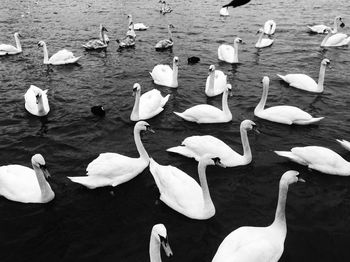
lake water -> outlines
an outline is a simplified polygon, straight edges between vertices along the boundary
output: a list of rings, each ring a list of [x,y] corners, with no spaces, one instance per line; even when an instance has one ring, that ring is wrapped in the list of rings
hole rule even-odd
[[[1,95],[0,100],[0,165],[15,163],[30,166],[31,155],[41,153],[45,158],[52,177],[50,183],[56,195],[55,200],[46,205],[22,204],[0,198],[0,261],[148,261],[149,234],[153,225],[160,222],[165,224],[174,254],[172,261],[211,261],[219,245],[227,234],[243,225],[266,226],[273,221],[277,199],[279,178],[288,169],[298,170],[306,181],[290,187],[286,210],[288,229],[282,261],[350,261],[350,178],[325,175],[291,163],[274,154],[272,150],[288,150],[294,146],[318,145],[329,147],[350,161],[350,153],[335,142],[337,138],[350,140],[350,84],[350,48],[321,49],[319,45],[324,36],[307,34],[306,24],[332,24],[335,15],[342,15],[346,26],[343,32],[350,32],[350,2],[345,0],[252,1],[247,5],[229,10],[230,17],[219,17],[220,6],[227,2],[214,0],[194,1],[170,1],[174,11],[164,16],[158,12],[158,1],[134,1],[95,0],[61,1],[41,0],[36,4],[32,1],[2,0],[0,6],[1,43],[14,43],[13,32],[20,31],[23,54],[0,58]],[[238,151],[242,152],[239,131],[240,122],[245,119],[255,120],[261,134],[249,133],[254,162],[244,167],[222,169],[217,167],[208,167],[207,174],[210,192],[217,211],[214,217],[205,221],[191,220],[174,211],[159,200],[158,190],[148,169],[132,180],[115,188],[108,187],[90,190],[72,182],[66,177],[84,175],[87,164],[103,152],[116,152],[131,156],[137,156],[132,134],[134,123],[128,120],[133,106],[132,87],[135,82],[140,83],[144,92],[156,87],[164,94],[172,94],[162,114],[148,121],[157,133],[143,136],[144,147],[156,161],[164,165],[171,164],[185,171],[198,181],[196,161],[178,155],[166,153],[165,149],[179,144],[187,136],[209,134],[218,137]],[[174,115],[173,111],[183,111],[194,104],[206,103],[221,106],[221,97],[207,98],[204,91],[208,68],[212,64],[226,73],[233,88],[233,95],[228,101],[234,120],[226,124],[200,125],[186,122]],[[266,75],[270,77],[270,92],[267,105],[288,104],[298,106],[316,117],[325,116],[318,126],[286,126],[258,119],[252,113],[261,96],[261,78]],[[326,69],[325,92],[318,95],[290,88],[276,77],[276,73],[306,73],[314,78],[318,77],[320,62],[324,58],[331,59],[331,68]],[[29,115],[24,108],[24,94],[31,84],[47,90],[51,109],[48,116],[42,119]],[[148,74],[157,63],[171,64],[174,55],[179,57],[179,89],[156,86]],[[36,45],[41,40],[46,41],[50,55],[64,47],[82,57],[78,66],[54,67],[50,73],[43,64],[43,50]],[[137,40],[135,49],[119,50],[115,39],[123,37],[127,28],[127,16],[131,12],[135,22],[142,22],[150,26],[149,31],[137,32]],[[246,43],[239,47],[240,64],[234,65],[218,62],[217,49],[222,42],[232,44],[237,35]],[[273,47],[259,51],[254,48],[257,38],[256,31],[269,19],[276,20],[277,26]],[[100,22],[106,26],[111,40],[107,52],[86,52],[80,45],[97,36]],[[167,25],[170,21],[175,27],[173,34],[175,44],[172,51],[156,52],[153,47],[157,41],[167,37]],[[101,104],[106,108],[106,118],[100,118],[91,114],[90,106]],[[202,60],[196,65],[187,65],[188,56],[198,56]]]

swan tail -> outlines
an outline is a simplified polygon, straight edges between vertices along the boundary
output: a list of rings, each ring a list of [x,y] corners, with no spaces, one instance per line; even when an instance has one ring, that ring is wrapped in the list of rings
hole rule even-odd
[[[166,105],[165,104],[168,102],[170,95],[170,94],[169,94],[163,98],[162,101],[162,107]]]
[[[275,74],[282,79],[282,80],[287,82],[286,79],[286,77],[279,74]]]
[[[93,176],[82,176],[78,177],[68,177],[72,182],[80,184],[90,189],[94,189],[98,187],[108,186],[112,184],[111,183],[110,179],[105,178],[101,177]]]
[[[274,151],[277,155],[288,158],[290,160],[294,162],[298,163],[302,165],[307,165],[307,164],[304,160],[297,156],[293,153],[290,151]]]
[[[168,152],[170,152],[179,154],[189,158],[194,158],[194,156],[193,152],[184,146],[175,146],[177,147],[172,147],[165,150]]]
[[[349,151],[350,151],[350,142],[346,140],[342,139],[344,140],[336,139],[337,142],[344,148]]]
[[[293,121],[294,124],[305,125],[307,125],[317,123],[323,119],[325,117],[320,117],[318,118],[313,118],[306,120],[299,120]]]

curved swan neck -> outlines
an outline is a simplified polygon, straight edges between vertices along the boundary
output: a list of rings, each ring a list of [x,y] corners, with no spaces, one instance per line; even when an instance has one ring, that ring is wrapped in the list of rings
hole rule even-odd
[[[268,92],[268,88],[269,88],[268,84],[263,84],[263,91],[262,96],[260,100],[260,101],[256,107],[254,111],[254,113],[264,110],[264,108],[266,103]]]
[[[171,29],[172,28],[168,27],[168,30],[169,38],[172,42],[173,41],[172,38],[172,34]]]
[[[234,42],[234,51],[233,62],[237,63],[238,61],[238,43],[236,42]]]
[[[230,110],[228,106],[228,95],[229,91],[227,90],[225,90],[222,96],[222,109],[225,114],[231,114]]]
[[[139,119],[139,111],[140,97],[140,93],[142,92],[138,91],[137,91],[135,95],[135,100],[132,112],[131,114],[132,118],[137,119]]]
[[[44,59],[44,64],[48,64],[48,52],[47,47],[45,42],[43,45]]]
[[[35,172],[39,185],[41,192],[42,199],[45,203],[48,198],[49,200],[52,194],[52,191],[50,186],[48,182],[47,182],[41,169],[34,165],[33,164],[33,168]]]
[[[102,39],[102,42],[105,43],[106,43],[105,36],[105,30],[104,32],[103,27],[101,27],[100,32],[100,39]]]
[[[247,133],[247,130],[245,128],[241,127],[240,130],[241,139],[243,150],[243,158],[248,162],[249,162],[253,159],[252,158],[251,150]]]
[[[215,70],[214,70],[210,73],[209,78],[209,86],[208,88],[212,93],[214,89],[215,75]]]
[[[17,49],[19,50],[17,51],[22,51],[20,40],[19,41],[18,35],[15,35],[15,40]]]
[[[321,45],[321,47],[324,46],[331,35],[331,32],[329,32],[325,37],[321,43],[320,47]]]
[[[150,239],[149,251],[150,257],[150,262],[161,262],[160,245],[160,243],[152,233]]]
[[[198,168],[199,179],[202,190],[204,202],[204,207],[207,209],[214,205],[213,204],[210,194],[206,176],[206,169],[207,165],[204,164],[200,162],[199,161]]]
[[[334,20],[334,25],[332,34],[333,32],[334,34],[338,32],[338,29],[337,16]]]
[[[264,31],[262,31],[257,42],[257,45],[260,45],[261,44],[264,33]]]
[[[286,222],[285,209],[287,197],[288,187],[289,187],[288,184],[282,181],[280,182],[279,191],[278,202],[276,210],[275,217],[273,224],[276,225],[281,226],[283,229],[285,233],[286,231]]]
[[[178,86],[178,66],[174,61],[173,63],[173,67],[172,78],[172,82],[173,86]]]
[[[134,129],[134,139],[137,149],[139,153],[140,157],[141,158],[149,160],[149,158],[148,154],[145,149],[142,143],[140,135],[141,130],[137,129]]]
[[[324,85],[323,87],[325,74],[326,66],[327,65],[321,64],[320,71],[319,70],[319,75],[317,87],[320,93],[321,92],[324,90]]]

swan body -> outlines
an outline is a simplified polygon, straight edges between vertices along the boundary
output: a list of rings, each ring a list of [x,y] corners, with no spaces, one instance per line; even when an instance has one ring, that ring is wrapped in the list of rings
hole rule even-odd
[[[321,34],[325,34],[326,32],[325,30],[330,27],[323,25],[319,24],[321,25],[307,26],[309,28],[310,32]],[[336,16],[334,20],[334,27],[332,31],[332,33],[337,33],[339,29],[339,27],[344,27],[345,25],[342,20],[342,17],[340,16]]]
[[[270,35],[274,34],[276,29],[276,24],[273,20],[269,20],[265,22],[264,26],[264,30],[265,34]]]
[[[161,247],[162,247],[168,257],[171,257],[173,255],[168,239],[167,231],[164,225],[162,224],[158,224],[154,225],[151,232],[150,239],[149,248],[150,262],[161,262],[161,256],[160,251]]]
[[[20,165],[8,165],[0,167],[0,195],[1,195],[10,200],[25,203],[46,203],[52,200],[55,195],[46,179],[50,175],[47,171],[44,158],[39,154],[37,154],[32,157],[31,163],[32,162],[33,169]]]
[[[211,199],[207,182],[205,170],[207,165],[221,164],[219,158],[212,159],[208,154],[199,159],[198,170],[200,185],[191,177],[179,169],[170,165],[164,166],[159,164],[152,159],[150,161],[150,170],[153,177],[160,192],[160,200],[176,211],[190,218],[202,220],[207,219],[215,215],[215,207]]]
[[[287,230],[285,211],[288,189],[290,185],[299,181],[304,183],[304,180],[298,177],[299,172],[291,170],[283,174],[280,180],[278,202],[275,215],[275,219],[271,225],[266,227],[260,227],[244,226],[237,229],[230,233],[223,241],[220,245],[212,261],[213,262],[231,262],[235,261],[258,262],[277,262],[283,254],[285,238],[286,238]]]
[[[149,27],[145,25],[142,23],[133,23],[133,29],[137,31],[143,31],[148,29]],[[132,22],[132,15],[130,14],[128,15],[129,21],[129,26]]]
[[[273,39],[265,38],[263,38],[264,34],[265,34],[263,28],[260,28],[258,32],[259,34],[260,32],[260,36],[256,44],[255,45],[256,48],[263,48],[268,47],[272,45],[274,41]]]
[[[319,74],[318,83],[315,82],[312,78],[307,75],[303,74],[288,74],[284,76],[277,74],[283,81],[287,82],[290,86],[303,90],[310,92],[318,93],[322,93],[324,89],[324,85],[323,87],[324,82],[325,72],[326,66],[330,63],[329,59],[322,59]]]
[[[181,113],[175,111],[174,113],[185,120],[192,122],[195,122],[199,124],[204,123],[223,123],[228,122],[232,120],[232,115],[228,106],[227,102],[228,96],[232,89],[230,84],[226,84],[226,89],[222,96],[222,111],[218,108],[211,105],[206,104],[202,104],[194,106],[188,109]]]
[[[220,16],[229,16],[228,7],[222,7],[220,10]]]
[[[261,99],[259,103],[256,107],[254,111],[254,115],[260,118],[274,122],[290,125],[293,124],[304,125],[313,124],[319,122],[324,117],[314,118],[306,112],[296,107],[292,106],[286,106],[284,105],[280,106],[276,106],[264,109],[268,93],[269,83],[269,79],[266,75],[263,79],[263,93]]]
[[[169,24],[168,27],[168,31],[169,39],[165,39],[161,40],[155,45],[155,49],[158,50],[162,50],[170,48],[172,48],[172,47],[174,43],[172,38],[172,34],[171,29],[175,27],[171,24]]]
[[[219,70],[215,70],[215,67],[216,66],[212,65],[209,67],[209,71],[208,76],[206,81],[205,94],[210,97],[216,96],[221,94],[222,93],[227,89],[226,84],[227,86],[227,76],[223,72]]]
[[[101,154],[87,166],[87,176],[73,177],[67,177],[73,182],[81,184],[86,187],[92,189],[105,186],[112,186],[114,187],[130,180],[143,171],[149,165],[149,157],[141,141],[140,134],[141,130],[155,132],[150,127],[148,123],[144,121],[140,121],[135,124],[134,133],[135,144],[140,155],[138,158],[133,158],[115,153],[103,153]]]
[[[238,44],[241,43],[242,43],[242,39],[241,39],[237,37],[234,41],[234,46],[232,47],[231,45],[223,44],[219,46],[218,51],[218,59],[224,61],[228,63],[238,63]]]
[[[8,44],[0,44],[0,56],[5,55],[11,55],[18,54],[22,52],[22,49],[21,44],[19,39],[20,35],[17,31],[15,34],[14,32],[15,43],[16,41],[16,47]]]
[[[33,85],[31,85],[29,89],[27,91],[24,96],[25,100],[25,107],[27,111],[33,115],[40,116],[44,116],[48,114],[50,110],[50,109],[47,96],[47,91],[49,90],[42,90],[39,88]]]
[[[81,57],[75,57],[72,52],[69,51],[65,49],[59,51],[50,57],[50,60],[48,57],[48,53],[46,44],[44,41],[40,41],[38,44],[38,46],[43,47],[44,53],[44,64],[57,65],[61,65],[77,63],[80,58]]]
[[[106,33],[104,32],[108,32],[106,28],[101,24],[100,25],[100,39],[93,39],[87,42],[86,44],[82,45],[86,50],[97,50],[106,48],[108,45],[108,43],[106,39]]]
[[[338,154],[332,150],[324,147],[318,146],[307,146],[305,147],[295,147],[290,150],[292,151],[275,151],[276,154],[280,156],[285,157],[292,161],[323,173],[333,175],[346,176],[350,176],[350,162],[347,161]]]
[[[232,167],[245,165],[249,164],[252,160],[252,156],[248,138],[247,135],[247,131],[254,129],[255,123],[249,120],[243,120],[240,126],[240,130],[243,149],[243,155],[241,155],[232,149],[225,143],[221,140],[213,136],[208,135],[200,136],[195,136],[187,137],[181,144],[181,146],[178,146],[167,149],[168,153],[169,152],[177,153],[190,158],[194,158],[198,161],[203,156],[206,154],[214,155],[220,158],[220,162],[227,167]]]
[[[145,120],[153,117],[157,115],[164,110],[163,106],[164,107],[168,100],[170,95],[169,94],[165,97],[162,96],[159,90],[153,89],[141,95],[141,86],[136,82],[133,87],[133,94],[135,94],[135,102],[130,118],[133,121]]]
[[[160,64],[155,66],[150,74],[155,84],[165,86],[176,88],[178,87],[178,57],[175,56],[173,59],[173,69],[168,65],[164,65]]]
[[[123,48],[134,47],[136,42],[135,39],[136,39],[136,35],[133,28],[133,22],[131,22],[131,23],[124,39],[121,40],[117,39],[116,40],[119,45],[120,48]]]
[[[320,45],[322,47],[333,47],[344,46],[349,45],[350,41],[350,36],[347,35],[343,33],[337,33],[332,35],[332,33],[330,29],[329,28],[324,31],[328,33],[323,40]]]

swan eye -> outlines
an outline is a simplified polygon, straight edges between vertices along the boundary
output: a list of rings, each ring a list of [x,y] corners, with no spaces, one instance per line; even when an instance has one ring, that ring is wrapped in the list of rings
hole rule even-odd
[[[46,164],[43,165],[39,164],[39,167],[42,169],[47,169],[47,168]]]

